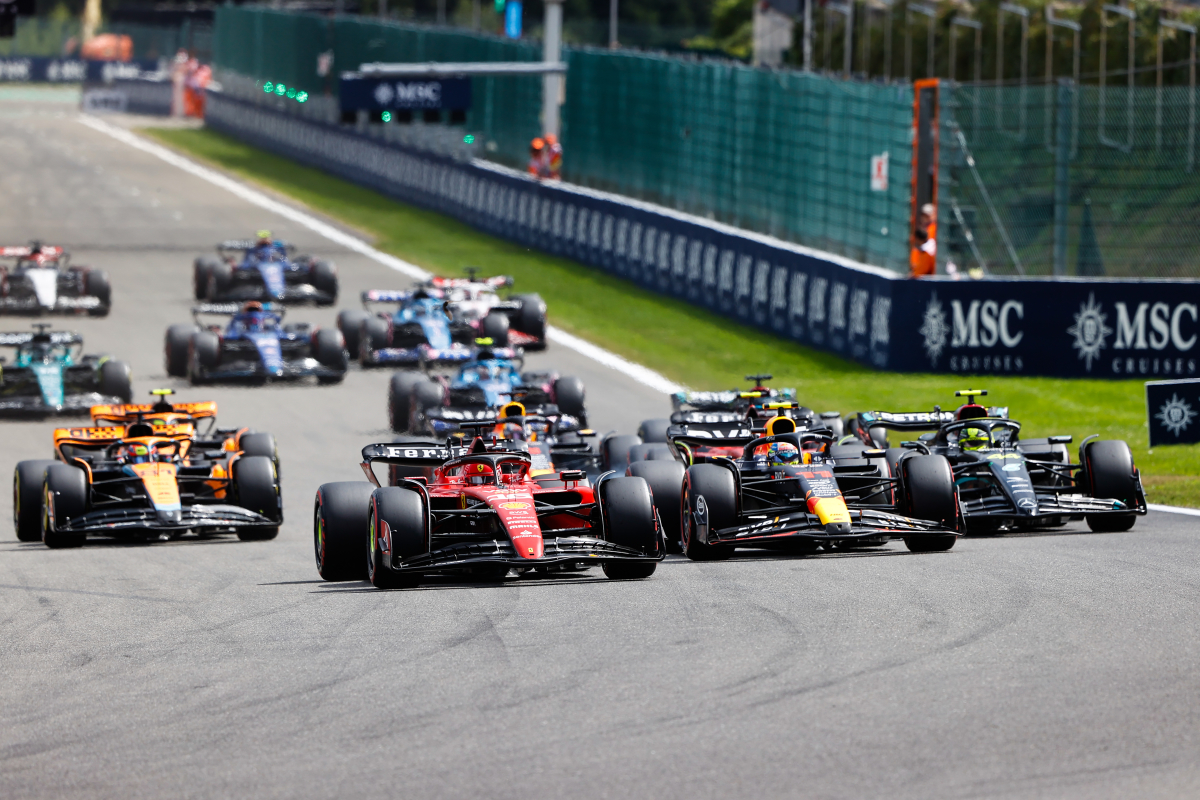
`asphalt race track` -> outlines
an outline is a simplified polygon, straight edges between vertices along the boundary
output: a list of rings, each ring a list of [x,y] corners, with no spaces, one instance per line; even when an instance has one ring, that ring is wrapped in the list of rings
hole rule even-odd
[[[898,544],[874,552],[816,557],[742,556],[728,563],[698,564],[673,556],[646,582],[610,582],[597,575],[485,585],[438,582],[417,590],[383,593],[358,583],[324,584],[313,565],[310,514],[317,484],[362,477],[355,462],[361,445],[385,438],[386,372],[353,371],[340,387],[191,388],[164,376],[161,351],[164,327],[189,319],[191,259],[218,241],[265,227],[339,263],[345,302],[367,287],[403,287],[402,277],[77,122],[73,107],[30,96],[0,102],[0,242],[18,244],[35,237],[69,246],[78,262],[106,267],[114,285],[114,315],[64,323],[85,333],[89,350],[116,354],[133,364],[136,393],[173,385],[181,399],[217,399],[223,422],[273,431],[280,443],[287,520],[277,541],[249,544],[230,539],[53,550],[0,535],[0,798],[644,797],[649,798],[1183,797],[1200,795],[1199,542],[1196,519],[1154,512],[1130,533],[1092,535],[1081,523],[1051,534],[966,539],[947,554],[910,555]],[[594,427],[632,429],[639,419],[668,411],[665,398],[562,347],[530,360],[584,378]],[[49,456],[51,421],[0,422],[0,475],[9,476],[16,460]],[[333,325],[333,309],[298,309],[288,317]],[[0,519],[11,519],[11,497],[0,492]],[[29,321],[9,316],[0,328],[23,330]]]

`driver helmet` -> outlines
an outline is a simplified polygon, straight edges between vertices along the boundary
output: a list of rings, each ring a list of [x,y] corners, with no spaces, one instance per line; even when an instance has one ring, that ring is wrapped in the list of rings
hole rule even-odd
[[[524,428],[521,424],[513,422],[503,422],[496,425],[494,432],[497,438],[514,441],[522,441],[526,438]]]
[[[264,320],[259,316],[264,310],[263,304],[258,301],[247,301],[241,309],[242,321],[246,329],[251,331],[262,330],[264,327]]]
[[[256,232],[256,237],[257,241],[255,246],[262,247],[269,247],[273,245],[272,233],[268,229],[263,229]]]
[[[121,448],[119,455],[125,463],[132,464],[136,464],[147,463],[155,460],[156,453],[156,449],[152,444],[136,443],[132,443]]]
[[[982,450],[990,446],[990,437],[987,429],[976,427],[966,427],[962,431],[959,437],[959,444],[963,450]]]
[[[494,476],[494,469],[488,464],[480,463],[468,464],[465,470],[466,482],[471,485],[482,485],[492,483]]]
[[[754,452],[755,459],[764,460],[771,466],[782,466],[795,464],[799,461],[800,451],[793,443],[777,441],[758,446]]]

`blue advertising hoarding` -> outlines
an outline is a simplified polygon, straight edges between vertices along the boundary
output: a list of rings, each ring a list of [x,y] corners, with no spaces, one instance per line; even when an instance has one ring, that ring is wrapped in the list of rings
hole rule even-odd
[[[468,110],[471,104],[471,80],[467,78],[419,79],[373,78],[346,76],[341,78],[339,94],[341,111],[348,112],[362,110],[376,112],[398,110]]]

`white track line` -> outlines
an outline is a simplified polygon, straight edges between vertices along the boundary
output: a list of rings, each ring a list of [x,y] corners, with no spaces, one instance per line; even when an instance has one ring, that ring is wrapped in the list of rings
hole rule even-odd
[[[293,207],[280,202],[242,183],[184,157],[169,149],[146,140],[124,129],[89,115],[80,115],[79,121],[86,126],[142,151],[214,185],[224,189],[244,200],[296,223],[333,242],[414,279],[421,280],[431,277],[430,273],[413,264],[373,248],[367,243]],[[671,393],[685,388],[656,372],[555,327],[547,325],[547,339],[572,350],[602,365],[615,370],[656,391]]]
[[[1148,503],[1147,508],[1152,511],[1172,513],[1191,516],[1200,516],[1200,509],[1196,509]]]

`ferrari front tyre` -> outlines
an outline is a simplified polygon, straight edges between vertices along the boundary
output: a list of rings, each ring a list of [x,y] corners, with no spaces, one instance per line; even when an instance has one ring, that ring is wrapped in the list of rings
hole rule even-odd
[[[1118,440],[1106,440],[1089,443],[1084,454],[1084,472],[1086,483],[1085,490],[1094,498],[1119,500],[1131,508],[1137,508],[1139,504],[1138,480],[1131,451],[1126,442]],[[1091,530],[1097,532],[1119,532],[1131,529],[1136,521],[1136,513],[1119,514],[1087,515],[1086,522]]]
[[[653,502],[661,520],[668,551],[674,553],[682,552],[681,516],[683,484],[685,469],[682,463],[675,461],[648,461],[632,462],[626,472],[626,476],[643,478],[647,483],[652,493]]]
[[[196,384],[201,383],[206,377],[208,371],[220,365],[220,341],[216,334],[209,331],[197,331],[191,336],[189,348],[188,376],[191,383]]]
[[[174,377],[186,377],[187,373],[190,341],[192,334],[197,331],[196,325],[184,324],[177,324],[169,327],[166,334],[164,345],[164,364],[167,375]]]
[[[481,322],[481,333],[483,337],[491,339],[494,346],[499,347],[507,347],[509,343],[510,320],[507,315],[499,312],[493,312],[486,315]]]
[[[614,470],[623,474],[630,464],[629,455],[631,448],[642,443],[640,437],[633,435],[610,436],[601,442],[602,469],[607,470]]]
[[[217,301],[229,290],[233,280],[233,269],[228,263],[222,260],[215,260],[207,274],[207,281],[205,293],[205,299],[211,302]]]
[[[84,284],[84,290],[87,295],[95,297],[100,301],[98,306],[88,310],[89,315],[99,317],[107,316],[111,307],[111,285],[107,274],[104,270],[89,269],[86,274]]]
[[[700,525],[706,525],[709,532],[737,525],[736,488],[733,474],[726,468],[711,464],[700,464],[689,467],[685,472],[681,504],[681,527],[683,551],[692,561],[711,561],[728,559],[733,553],[733,547],[709,545],[700,540]]]
[[[419,585],[420,574],[393,571],[393,558],[405,559],[427,553],[429,546],[426,540],[427,514],[422,497],[412,490],[398,487],[384,487],[374,491],[370,499],[368,528],[369,532],[367,568],[368,580],[378,589],[412,588]]]
[[[320,486],[316,493],[314,512],[314,544],[317,570],[325,581],[347,581],[364,579],[366,575],[369,509],[371,495],[376,487],[365,481],[328,483]]]
[[[411,419],[411,400],[413,387],[425,378],[420,372],[398,372],[393,375],[389,383],[388,400],[388,413],[391,429],[396,432],[401,433],[408,431]]]
[[[130,403],[132,398],[131,369],[127,362],[109,359],[103,363],[100,370],[100,394],[119,397],[123,403]]]
[[[278,533],[278,525],[282,520],[282,506],[279,481],[273,460],[267,456],[242,456],[233,465],[236,505],[265,517],[276,524],[272,526],[239,528],[237,532],[238,538],[244,541],[269,540],[275,538]]]
[[[338,371],[340,374],[335,377],[319,377],[319,382],[327,384],[341,382],[348,367],[348,355],[345,348],[342,334],[337,329],[327,328],[321,328],[316,333],[314,341],[314,356],[321,365],[329,369]]]
[[[374,351],[389,347],[391,342],[390,327],[389,321],[381,316],[373,315],[363,321],[360,328],[358,358],[364,366],[370,363],[370,354]]]
[[[337,319],[337,326],[344,338],[346,351],[357,356],[359,352],[360,330],[363,323],[370,315],[365,311],[349,309],[339,312]]]
[[[221,263],[220,259],[211,255],[201,255],[194,260],[193,284],[194,299],[199,300],[206,300],[210,273],[216,264]]]
[[[958,503],[955,491],[953,473],[948,460],[942,455],[914,455],[899,462],[901,494],[904,500],[904,513],[914,518],[938,523],[947,528],[958,528]],[[952,533],[930,532],[904,537],[905,546],[912,552],[933,552],[950,550],[959,537]]]
[[[671,423],[669,419],[648,419],[641,422],[638,429],[638,435],[644,443],[650,444],[655,443],[667,443],[667,439],[666,432]]]
[[[644,479],[637,477],[610,478],[601,484],[602,500],[601,512],[605,515],[605,539],[609,542],[639,551],[648,557],[660,556],[661,536],[655,521],[654,505],[649,485]],[[602,569],[609,579],[642,579],[651,576],[656,571],[657,561],[614,561],[602,562]]]
[[[87,509],[87,476],[82,469],[62,463],[55,463],[45,468],[43,487],[41,538],[46,547],[58,549],[83,546],[86,540],[86,533],[81,531],[69,532],[62,530],[71,520],[85,513]]]
[[[42,495],[46,468],[59,463],[53,460],[26,460],[18,463],[14,471],[13,494],[13,519],[17,539],[26,542],[40,541],[41,536]]]
[[[322,260],[317,260],[312,262],[310,269],[310,280],[315,289],[329,296],[318,301],[318,305],[326,306],[334,304],[337,299],[339,289],[337,272],[335,267],[332,263]]]
[[[582,421],[586,420],[586,411],[585,407],[586,393],[582,380],[574,376],[564,376],[554,380],[553,385],[555,403],[561,412],[577,418]]]

